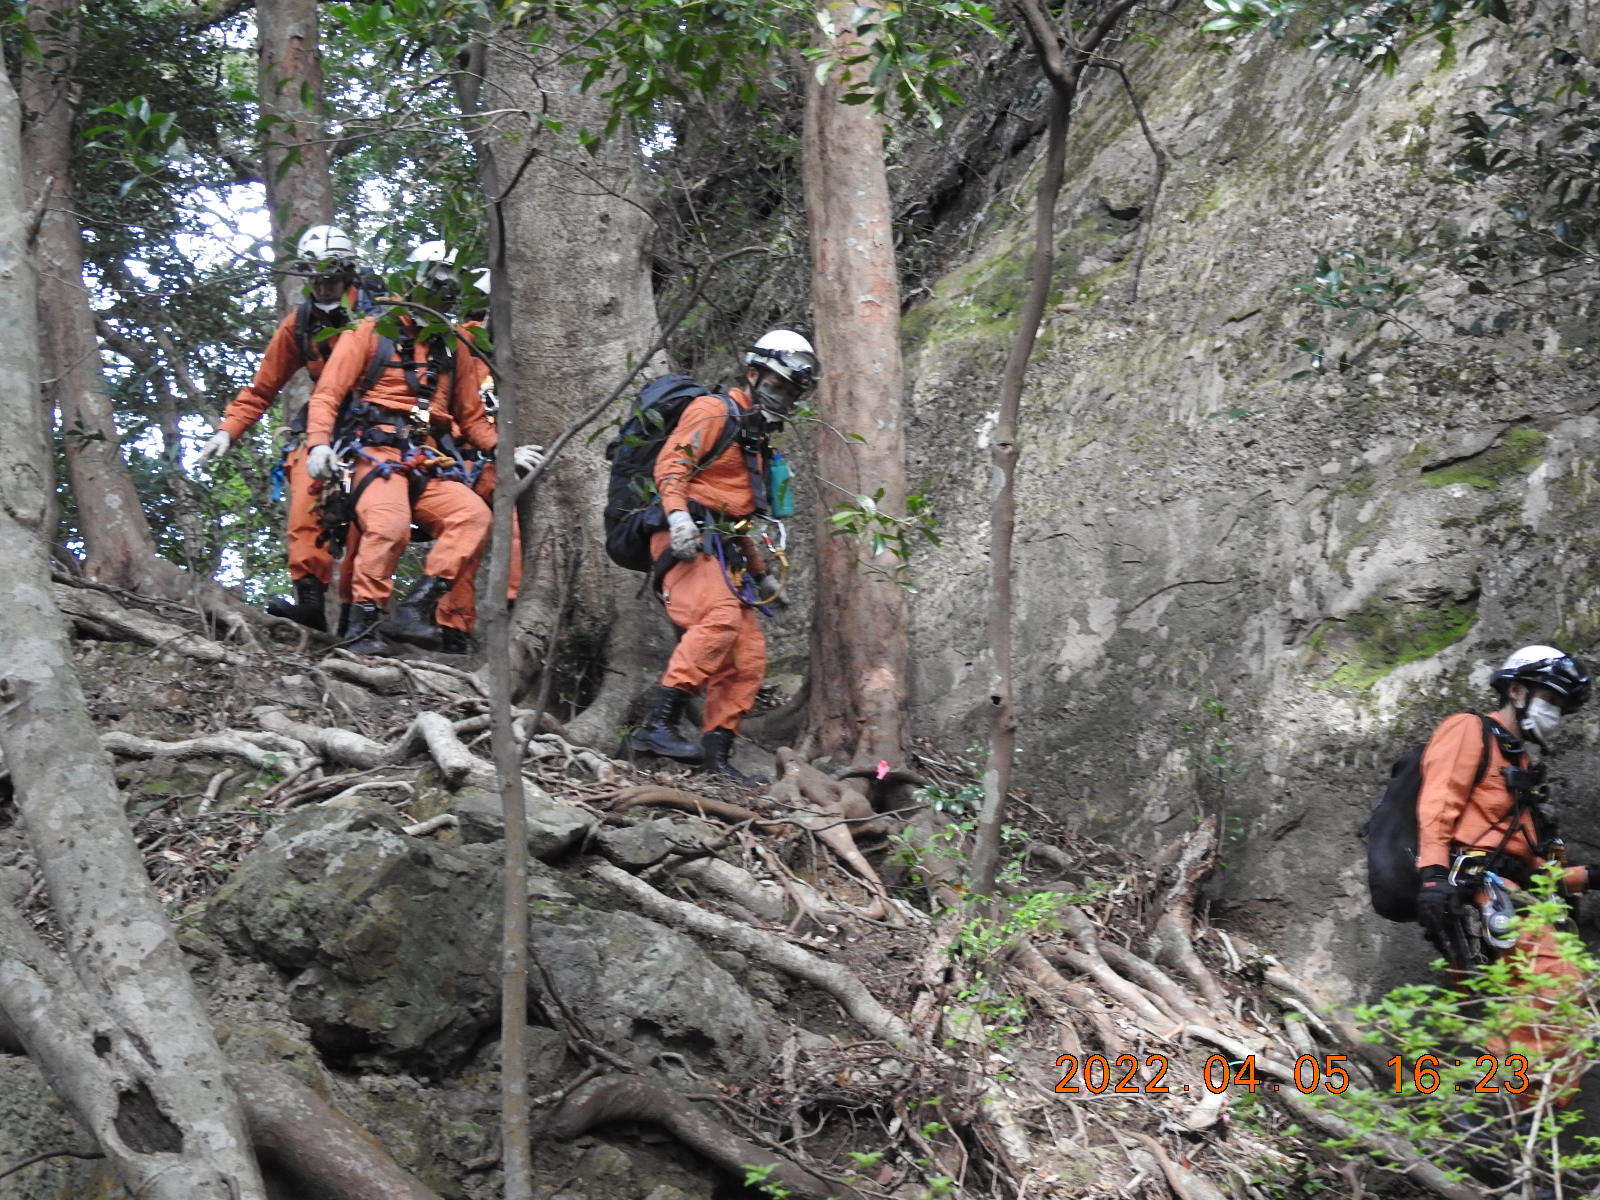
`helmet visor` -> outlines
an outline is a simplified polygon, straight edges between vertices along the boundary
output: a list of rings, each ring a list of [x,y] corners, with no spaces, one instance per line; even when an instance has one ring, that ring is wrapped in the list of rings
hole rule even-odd
[[[323,258],[299,258],[289,263],[287,269],[290,274],[314,278],[334,276],[355,275],[358,265],[354,257],[332,256]]]
[[[775,350],[763,348],[757,352],[767,358],[772,364],[801,389],[809,389],[822,377],[820,362],[814,353],[796,350]]]

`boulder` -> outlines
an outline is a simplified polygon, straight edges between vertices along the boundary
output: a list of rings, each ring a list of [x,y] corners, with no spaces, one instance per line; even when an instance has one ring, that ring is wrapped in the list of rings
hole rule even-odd
[[[275,829],[210,901],[207,929],[230,948],[288,973],[289,1009],[324,1053],[360,1064],[437,1072],[461,1061],[499,1021],[500,852],[490,844],[451,845],[405,836],[400,820],[382,805],[349,809],[305,809]],[[532,949],[564,1004],[607,1046],[644,1064],[665,1050],[682,1055],[704,1073],[734,1073],[762,1066],[770,1053],[759,1008],[737,981],[690,938],[631,912],[608,911],[612,893],[591,891],[580,900],[552,870],[534,863],[529,887]],[[534,969],[529,993],[538,999],[544,983]],[[560,1010],[540,998],[553,1023]]]
[[[609,860],[627,870],[638,870],[662,862],[670,853],[709,849],[722,841],[723,831],[712,823],[696,818],[657,817],[642,820],[630,825],[603,830],[596,838],[600,852]]]
[[[715,964],[693,939],[636,914],[535,902],[531,922],[531,945],[562,1001],[577,1012],[603,1042],[644,1065],[662,1051],[676,1052],[725,1073],[739,1073],[763,1066],[770,1052],[760,1009],[730,973]],[[678,1067],[670,1061],[661,1065],[668,1075],[678,1077]],[[535,977],[535,993],[543,987]]]
[[[541,861],[552,861],[575,849],[596,825],[594,817],[582,809],[528,789],[525,798],[529,853]],[[481,789],[468,789],[452,799],[447,807],[458,817],[461,841],[467,845],[503,841],[505,826],[501,800],[498,795]]]
[[[207,911],[207,926],[230,947],[292,973],[290,1010],[324,1051],[342,1055],[371,1052],[438,1069],[465,1053],[497,1017],[499,990],[497,967],[499,896],[497,854],[487,846],[447,846],[404,835],[400,820],[387,808],[368,806],[352,809],[308,809],[276,828],[214,897]]]

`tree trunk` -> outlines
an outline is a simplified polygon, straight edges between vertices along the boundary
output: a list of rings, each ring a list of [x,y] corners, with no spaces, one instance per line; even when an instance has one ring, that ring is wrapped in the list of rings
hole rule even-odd
[[[493,131],[501,179],[514,186],[505,201],[506,270],[496,276],[495,288],[508,288],[512,327],[494,330],[502,351],[518,362],[522,397],[515,440],[546,444],[617,385],[652,347],[658,330],[647,249],[653,225],[634,146],[626,137],[613,138],[591,156],[522,116]],[[556,530],[587,549],[575,585],[573,621],[565,640],[602,670],[597,697],[568,727],[573,737],[602,747],[615,741],[633,699],[660,674],[671,644],[670,628],[653,600],[640,595],[640,578],[611,564],[602,551],[606,477],[598,448],[579,439],[539,482],[534,516],[524,524],[528,567],[515,621],[520,653],[536,653],[556,626],[562,588],[549,530]],[[489,45],[485,90],[487,109],[520,108],[564,123],[563,137],[603,128],[608,109],[597,85],[591,94],[579,90],[583,68],[535,60],[514,35],[504,33]]]
[[[809,70],[803,145],[804,189],[810,226],[816,341],[824,372],[818,395],[820,418],[816,458],[821,479],[867,497],[883,489],[877,507],[897,516],[905,511],[905,444],[902,408],[903,381],[899,339],[900,305],[883,143],[883,122],[870,105],[842,103],[852,68],[839,63],[820,85]],[[817,497],[817,573],[810,656],[811,684],[804,745],[807,754],[862,765],[883,759],[898,765],[905,755],[909,641],[905,590],[886,576],[896,560],[886,551],[875,554],[855,539],[832,535],[828,515],[832,505]],[[819,44],[833,60],[857,54],[863,44],[850,21],[852,13],[872,10],[843,2],[829,4],[834,34],[818,33]],[[836,431],[861,434],[865,442],[848,441]]]
[[[258,38],[258,90],[262,115],[258,126],[264,182],[280,267],[293,256],[297,238],[309,226],[331,222],[334,204],[329,147],[324,119],[324,74],[319,50],[317,0],[259,0],[256,6]],[[277,283],[283,310],[299,300],[302,281],[281,275]]]
[[[991,447],[992,472],[989,619],[991,729],[983,782],[984,796],[972,853],[971,890],[982,897],[994,894],[999,864],[1000,845],[1014,759],[1016,724],[1012,663],[1012,554],[1015,520],[1015,470],[1019,455],[1019,411],[1028,365],[1045,308],[1055,264],[1054,212],[1064,176],[1065,152],[1075,98],[1084,73],[1098,49],[1133,8],[1138,0],[1117,0],[1069,51],[1070,61],[1064,57],[1058,29],[1037,0],[1015,0],[1051,91],[1045,159],[1036,196],[1035,235],[1029,288],[1001,382],[997,421]]]
[[[78,530],[86,547],[85,572],[93,578],[121,586],[135,586],[140,568],[155,554],[154,542],[129,470],[123,458],[112,403],[101,372],[100,349],[83,274],[84,253],[71,182],[77,88],[73,79],[78,39],[76,0],[38,0],[28,6],[27,25],[40,47],[41,56],[22,55],[21,98],[25,118],[24,149],[29,169],[28,204],[44,206],[35,248],[39,274],[38,298],[40,327],[47,336],[43,346],[44,403],[58,418],[78,514]]]
[[[527,1002],[529,947],[527,813],[521,769],[522,751],[513,722],[512,614],[501,600],[507,593],[517,494],[513,431],[518,428],[522,394],[521,373],[512,353],[494,354],[492,367],[499,406],[498,419],[504,432],[496,446],[492,531],[493,553],[486,572],[488,604],[483,622],[490,686],[492,745],[501,796],[505,848],[502,899],[501,977],[501,1079],[504,1200],[532,1200],[531,1104],[528,1091]],[[457,77],[457,92],[469,121],[468,133],[478,154],[478,174],[487,209],[490,277],[498,282],[491,287],[490,329],[512,329],[505,219],[506,192],[493,140],[474,118],[481,107],[482,73],[488,43],[476,39],[469,55],[470,73]],[[541,694],[548,694],[548,679],[541,681]]]
[[[0,321],[10,333],[0,344],[0,439],[9,449],[0,482],[0,604],[7,615],[0,641],[9,668],[0,684],[0,748],[16,790],[17,806],[68,946],[76,981],[105,1009],[106,1022],[82,1012],[62,1030],[46,1020],[63,989],[16,921],[0,957],[7,966],[6,1015],[25,1045],[48,1069],[53,1085],[103,1142],[133,1193],[162,1200],[255,1200],[264,1194],[243,1121],[206,1013],[134,844],[107,756],[88,718],[62,621],[52,595],[45,520],[53,477],[38,392],[35,283],[25,255],[26,213],[17,172],[19,111],[10,83],[0,74]]]

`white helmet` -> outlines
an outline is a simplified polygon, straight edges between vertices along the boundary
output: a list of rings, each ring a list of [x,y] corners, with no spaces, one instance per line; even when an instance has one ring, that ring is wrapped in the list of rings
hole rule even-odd
[[[455,265],[459,253],[438,239],[418,245],[408,257],[407,281],[409,290],[419,290],[431,294],[437,302],[436,307],[449,307],[459,295],[460,277]]]
[[[458,253],[441,240],[432,240],[418,245],[408,257],[407,262],[421,264],[442,264],[454,267]]]
[[[485,296],[490,294],[492,278],[492,271],[486,268],[476,274],[472,282],[474,288]]]
[[[1541,644],[1524,647],[1514,652],[1490,678],[1490,683],[1504,701],[1512,683],[1549,688],[1561,698],[1560,706],[1563,712],[1569,713],[1584,705],[1590,693],[1590,680],[1581,662],[1554,646]]]
[[[744,360],[746,365],[769,369],[794,384],[802,391],[809,390],[822,376],[820,361],[810,341],[799,333],[786,329],[774,329],[764,334],[748,349]]]
[[[316,225],[308,228],[299,239],[296,250],[297,258],[313,269],[325,269],[347,265],[353,268],[358,257],[354,243],[346,232],[334,225]]]

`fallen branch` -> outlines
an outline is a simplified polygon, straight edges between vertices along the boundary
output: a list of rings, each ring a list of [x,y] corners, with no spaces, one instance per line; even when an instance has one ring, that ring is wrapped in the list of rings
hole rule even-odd
[[[546,1125],[547,1134],[568,1141],[599,1125],[621,1121],[643,1121],[659,1125],[685,1145],[735,1175],[742,1183],[748,1167],[770,1168],[765,1180],[788,1189],[794,1195],[818,1199],[863,1200],[860,1193],[843,1183],[825,1179],[741,1137],[690,1107],[684,1096],[658,1082],[636,1075],[611,1075],[589,1081],[573,1092]]]
[[[614,865],[602,862],[590,866],[589,874],[628,896],[643,912],[687,932],[718,938],[757,958],[827,992],[868,1034],[898,1046],[907,1042],[910,1034],[904,1022],[881,1004],[855,975],[773,934],[757,930],[690,904],[672,899]]]
[[[1223,1192],[1201,1176],[1178,1163],[1154,1137],[1132,1130],[1130,1135],[1147,1147],[1160,1166],[1174,1195],[1180,1200],[1228,1200]]]

